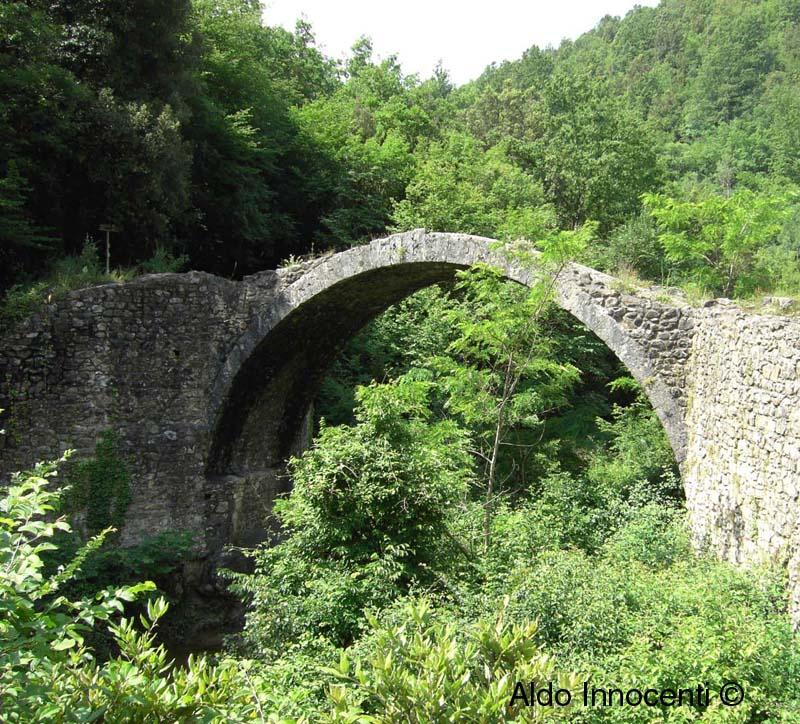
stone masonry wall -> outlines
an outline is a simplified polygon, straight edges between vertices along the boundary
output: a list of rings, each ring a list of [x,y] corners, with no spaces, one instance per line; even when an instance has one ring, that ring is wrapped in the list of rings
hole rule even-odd
[[[163,530],[192,530],[202,549],[216,549],[225,543],[251,544],[266,532],[263,523],[275,496],[288,489],[282,466],[286,456],[300,449],[309,404],[326,367],[351,335],[383,308],[422,286],[451,278],[455,271],[482,260],[505,266],[508,277],[529,284],[532,275],[492,253],[489,240],[457,234],[436,234],[417,230],[274,272],[269,270],[236,283],[201,273],[151,275],[123,284],[109,284],[70,293],[5,334],[0,345],[0,426],[8,430],[0,439],[0,476],[59,455],[66,448],[76,448],[79,457],[91,455],[97,440],[106,429],[116,432],[132,469],[132,500],[121,538],[129,544]],[[647,389],[680,457],[683,449],[683,360],[692,335],[680,309],[621,291],[613,278],[576,264],[559,276],[558,300],[609,344]]]
[[[636,294],[626,291],[615,278],[573,263],[561,274],[558,286],[558,296],[561,306],[569,311],[600,337],[620,359],[645,390],[666,431],[678,463],[683,463],[686,447],[686,369],[694,337],[694,309],[686,305],[665,302],[646,290],[637,290]]]
[[[714,303],[696,313],[696,335],[688,371],[687,454],[682,470],[693,534],[698,544],[735,563],[757,563],[769,560],[788,566],[795,616],[800,612],[800,406],[800,319],[748,314],[730,304]]]
[[[115,430],[133,471],[133,497],[122,538],[133,543],[150,533],[166,530],[191,530],[202,534],[210,507],[230,503],[208,499],[204,466],[211,433],[209,392],[220,363],[251,316],[250,304],[242,293],[242,285],[201,273],[146,276],[125,284],[110,284],[70,293],[66,299],[48,305],[5,337],[0,348],[0,425],[7,433],[0,437],[0,470],[3,474],[32,465],[37,460],[52,459],[68,448],[75,448],[79,457],[91,455],[102,431]],[[263,287],[260,302],[270,304],[270,288]]]

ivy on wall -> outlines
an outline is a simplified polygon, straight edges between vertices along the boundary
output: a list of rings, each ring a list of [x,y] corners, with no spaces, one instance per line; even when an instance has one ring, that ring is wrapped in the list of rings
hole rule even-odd
[[[106,431],[97,443],[95,449],[95,455],[91,458],[77,463],[69,475],[71,489],[68,495],[68,509],[75,513],[85,511],[85,531],[87,535],[94,535],[109,527],[119,529],[123,524],[126,511],[131,499],[130,482],[130,473],[126,464],[119,451],[119,439],[113,431]]]

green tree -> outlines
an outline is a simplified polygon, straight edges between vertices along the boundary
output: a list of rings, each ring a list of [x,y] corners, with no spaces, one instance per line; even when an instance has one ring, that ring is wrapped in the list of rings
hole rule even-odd
[[[202,40],[203,51],[200,63],[201,92],[189,100],[193,120],[185,131],[193,150],[192,171],[192,211],[179,230],[191,239],[191,256],[200,266],[232,274],[247,273],[281,257],[281,246],[294,235],[292,218],[281,197],[281,187],[295,188],[299,185],[291,170],[290,153],[294,146],[295,131],[289,115],[287,93],[295,92],[273,80],[269,54],[274,50],[271,35],[262,23],[260,4],[247,0],[195,0],[194,21]]]
[[[193,77],[197,55],[197,39],[191,24],[192,0],[172,0],[168,3],[146,0],[135,3],[111,3],[100,0],[55,0],[46,5],[50,18],[64,29],[63,38],[58,47],[59,61],[80,79],[98,89],[108,88],[124,102],[170,104],[183,116],[185,98],[196,89]],[[156,114],[162,109],[156,106]]]
[[[315,149],[315,158],[311,160],[307,203],[315,212],[321,224],[314,234],[318,243],[324,246],[347,246],[354,242],[369,239],[385,230],[394,199],[402,198],[412,170],[412,149],[420,129],[430,123],[426,113],[410,96],[415,80],[404,76],[394,57],[379,63],[373,63],[371,46],[367,38],[354,45],[353,55],[348,64],[349,81],[328,97],[321,98],[298,109],[293,115],[303,135]]]
[[[73,76],[58,65],[56,49],[59,41],[59,27],[50,20],[44,3],[6,2],[0,5],[0,144],[0,201],[2,205],[2,243],[0,247],[0,289],[12,283],[19,276],[40,269],[52,255],[61,252],[60,236],[63,226],[64,196],[67,185],[64,172],[78,131],[74,119],[85,95]],[[53,236],[52,243],[45,243],[43,236]]]
[[[456,231],[494,237],[537,239],[545,235],[556,224],[552,208],[546,205],[543,187],[534,177],[513,163],[505,147],[499,145],[485,152],[475,139],[465,133],[448,133],[446,138],[418,152],[414,176],[406,188],[405,198],[395,204],[393,217],[397,229],[408,229],[422,227],[439,231]]]
[[[541,100],[529,109],[531,131],[519,151],[521,161],[543,184],[547,200],[555,206],[561,227],[575,228],[590,219],[599,222],[601,230],[605,232],[639,210],[641,193],[658,187],[660,172],[657,155],[657,136],[606,83],[582,74],[553,73],[543,89]]]
[[[552,340],[544,323],[552,301],[555,283],[567,260],[586,244],[595,229],[590,225],[576,232],[561,232],[540,243],[544,250],[540,257],[533,256],[524,246],[513,252],[540,277],[527,291],[504,282],[499,271],[482,267],[461,273],[457,289],[464,298],[446,313],[444,321],[458,333],[445,354],[434,357],[425,364],[434,372],[436,383],[444,399],[444,410],[459,420],[472,433],[474,454],[483,462],[485,487],[483,542],[484,554],[491,545],[491,521],[497,492],[503,447],[511,444],[507,438],[511,430],[520,428],[535,429],[541,425],[543,416],[566,403],[566,393],[579,379],[580,371],[573,366],[556,361],[550,353]]]
[[[751,294],[759,288],[768,288],[770,281],[764,273],[759,252],[768,244],[775,241],[783,225],[794,214],[791,197],[759,194],[742,188],[729,196],[707,195],[692,201],[677,200],[660,194],[648,194],[643,197],[647,208],[660,227],[659,239],[667,258],[685,278],[695,279],[710,291],[727,296]]]
[[[312,448],[289,464],[295,487],[289,497],[276,503],[275,513],[283,527],[283,542],[257,551],[255,576],[235,576],[235,590],[247,596],[250,606],[243,642],[245,649],[272,658],[286,646],[308,637],[323,637],[342,646],[353,641],[366,608],[382,606],[416,585],[446,587],[445,573],[459,565],[460,548],[448,533],[448,523],[466,496],[473,469],[465,436],[452,420],[437,420],[428,403],[431,383],[403,377],[395,383],[359,388],[355,426],[323,427]]]
[[[26,211],[26,204],[30,191],[30,186],[20,174],[15,161],[8,162],[5,178],[0,179],[0,243],[7,248],[11,246],[25,247],[40,250],[47,250],[52,248],[54,239],[35,226]]]
[[[157,105],[137,102],[121,103],[109,89],[101,89],[84,120],[86,136],[83,151],[86,163],[87,179],[93,194],[91,203],[85,206],[93,211],[93,216],[85,216],[85,223],[90,228],[101,223],[113,223],[118,229],[112,245],[112,260],[119,265],[132,265],[151,256],[162,246],[171,246],[174,241],[175,223],[188,208],[190,159],[189,150],[182,136],[180,125],[171,107],[167,105],[157,112]]]
[[[766,2],[752,3],[734,0],[716,4],[716,12],[709,19],[713,29],[713,42],[705,51],[692,88],[692,97],[687,112],[690,128],[699,129],[736,118],[748,111],[758,102],[763,86],[763,80],[772,69],[775,62],[775,51],[767,39],[775,20],[771,17],[777,4]]]

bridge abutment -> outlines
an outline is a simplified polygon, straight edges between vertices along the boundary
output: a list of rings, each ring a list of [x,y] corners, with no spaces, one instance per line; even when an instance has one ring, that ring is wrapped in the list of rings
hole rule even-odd
[[[793,612],[800,614],[800,410],[800,319],[748,314],[731,304],[713,303],[696,313],[697,329],[687,373],[688,406],[686,419],[687,455],[681,468],[695,543],[721,557],[737,564],[777,563],[788,568]]]

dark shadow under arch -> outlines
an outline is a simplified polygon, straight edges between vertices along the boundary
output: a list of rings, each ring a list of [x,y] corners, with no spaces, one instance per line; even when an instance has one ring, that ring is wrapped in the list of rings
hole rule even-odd
[[[240,474],[244,471],[271,468],[282,463],[294,447],[305,416],[328,369],[350,339],[372,320],[388,308],[420,289],[434,284],[452,281],[457,270],[466,267],[450,264],[419,263],[398,265],[365,272],[336,283],[317,294],[282,318],[255,348],[239,370],[217,423],[208,462],[208,471],[212,474]]]

